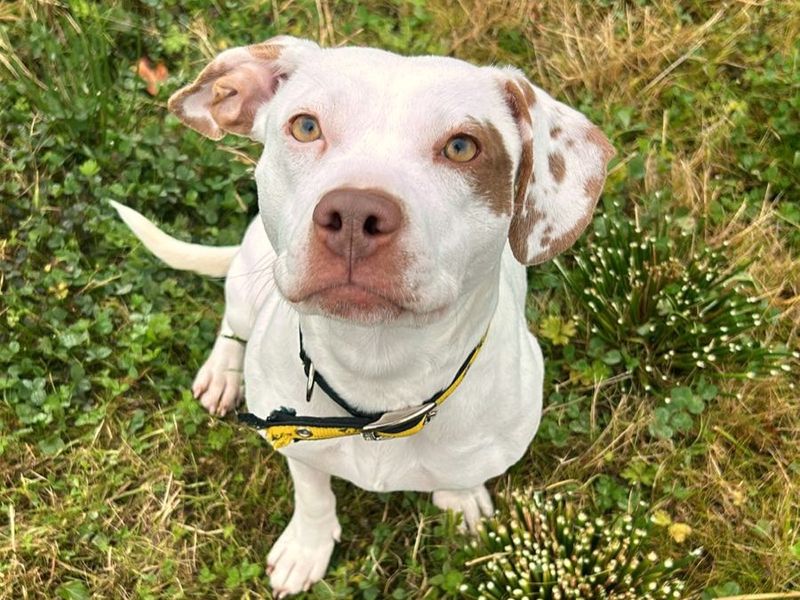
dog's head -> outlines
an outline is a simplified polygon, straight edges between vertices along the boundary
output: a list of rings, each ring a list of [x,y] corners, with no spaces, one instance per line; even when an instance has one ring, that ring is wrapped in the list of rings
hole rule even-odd
[[[174,94],[168,106],[184,123],[215,140],[227,132],[248,136],[265,144],[256,172],[261,218],[278,257],[274,269],[276,285],[285,298],[302,310],[359,322],[420,322],[438,317],[489,278],[497,279],[502,251],[508,241],[517,260],[528,265],[543,262],[572,245],[588,223],[604,183],[607,164],[614,152],[603,133],[580,113],[555,100],[527,80],[520,71],[511,68],[479,67],[448,57],[404,57],[371,48],[321,49],[312,42],[282,36],[263,43],[224,51],[202,71],[195,82]]]

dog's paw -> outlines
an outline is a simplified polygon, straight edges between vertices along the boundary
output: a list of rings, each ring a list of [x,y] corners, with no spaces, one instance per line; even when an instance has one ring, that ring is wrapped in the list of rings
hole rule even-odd
[[[335,514],[330,521],[324,525],[301,525],[295,516],[270,550],[267,560],[267,571],[270,577],[270,584],[276,597],[282,598],[308,590],[313,584],[323,578],[332,553],[335,541],[339,541],[341,529]]]
[[[433,492],[432,500],[434,505],[444,510],[451,510],[462,514],[463,518],[460,527],[462,531],[466,529],[474,533],[481,519],[492,515],[494,510],[491,498],[485,486],[481,485],[467,490],[445,490]]]
[[[208,412],[215,415],[222,416],[237,406],[243,395],[243,366],[245,345],[240,342],[219,335],[216,341],[210,355],[196,375],[192,388],[193,394]]]

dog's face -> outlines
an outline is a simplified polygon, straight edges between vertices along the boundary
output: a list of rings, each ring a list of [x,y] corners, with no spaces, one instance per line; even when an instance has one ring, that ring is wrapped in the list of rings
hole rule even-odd
[[[400,56],[369,48],[321,49],[309,42],[284,37],[223,53],[203,71],[195,82],[172,96],[169,107],[187,124],[214,139],[232,131],[264,142],[264,150],[256,170],[261,218],[278,257],[274,269],[278,290],[301,311],[361,322],[425,322],[445,315],[457,300],[489,279],[496,280],[502,251],[508,239],[516,258],[526,265],[542,262],[572,244],[585,227],[604,183],[607,162],[614,153],[601,131],[579,114],[533,86],[516,70],[474,66],[452,58]]]

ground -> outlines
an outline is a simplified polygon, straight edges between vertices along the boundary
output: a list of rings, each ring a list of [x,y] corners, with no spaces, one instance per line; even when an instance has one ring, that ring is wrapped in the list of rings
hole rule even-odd
[[[291,515],[291,488],[284,460],[230,419],[210,418],[192,398],[188,388],[213,341],[223,301],[222,282],[171,271],[147,254],[117,219],[107,201],[116,199],[144,212],[180,238],[215,244],[236,243],[254,209],[253,144],[229,137],[216,144],[186,130],[166,109],[166,98],[222,49],[285,33],[314,38],[324,45],[365,44],[405,53],[447,54],[478,62],[515,64],[553,95],[583,111],[604,129],[618,151],[596,219],[584,238],[557,263],[530,269],[529,327],[540,337],[548,360],[543,427],[523,460],[489,487],[498,498],[515,489],[572,489],[588,511],[609,513],[644,500],[652,524],[651,545],[665,557],[703,546],[703,554],[687,568],[688,598],[800,591],[800,422],[797,357],[800,302],[800,3],[793,1],[632,0],[520,2],[313,1],[163,0],[58,3],[18,0],[0,6],[0,400],[0,598],[79,598],[270,597],[265,556]],[[308,594],[314,598],[457,598],[459,585],[482,574],[463,560],[457,524],[421,494],[369,494],[337,481],[342,536],[326,578]]]

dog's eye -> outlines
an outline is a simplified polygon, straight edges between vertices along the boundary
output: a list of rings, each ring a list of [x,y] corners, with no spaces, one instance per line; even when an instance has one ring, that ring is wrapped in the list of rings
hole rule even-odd
[[[472,137],[462,134],[453,137],[448,141],[443,150],[443,154],[451,161],[463,163],[473,160],[479,154],[479,149],[476,141]]]
[[[315,141],[321,137],[321,130],[318,122],[316,118],[310,115],[302,114],[293,118],[290,129],[293,137],[298,141],[306,143]]]

